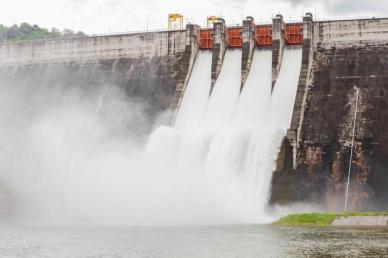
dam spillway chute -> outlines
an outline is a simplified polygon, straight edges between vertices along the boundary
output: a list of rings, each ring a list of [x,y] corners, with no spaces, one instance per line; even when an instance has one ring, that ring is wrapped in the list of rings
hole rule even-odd
[[[302,46],[286,46],[284,50],[283,56],[282,63],[272,94],[269,113],[270,117],[271,124],[276,126],[280,126],[285,132],[290,125],[292,116],[293,108],[295,102],[296,92],[298,84],[301,67],[302,57]]]
[[[206,107],[208,100],[209,93],[211,81],[211,72],[212,52],[208,50],[199,50],[196,59],[192,72],[190,76],[185,93],[183,97],[181,105],[179,109],[175,123],[175,127],[181,129],[186,129],[190,128],[197,127],[204,114],[204,110]]]
[[[230,124],[233,118],[239,98],[241,83],[241,59],[242,53],[241,49],[228,49],[225,54],[224,61],[220,73],[211,93],[205,116],[205,120],[204,122],[206,126],[217,126],[221,127]]]
[[[196,210],[198,216],[203,212],[195,209],[205,206],[212,210],[212,219],[231,222],[265,222],[270,220],[266,211],[270,193],[272,175],[281,143],[285,135],[284,125],[287,124],[293,108],[293,100],[298,82],[299,70],[293,67],[301,64],[300,50],[287,47],[284,56],[284,64],[280,70],[278,81],[272,94],[272,50],[258,49],[254,51],[251,68],[244,86],[241,92],[241,66],[242,50],[238,48],[230,48],[226,50],[221,69],[210,96],[210,70],[211,56],[201,50],[194,66],[174,128],[165,127],[159,128],[151,138],[153,155],[163,159],[161,167],[180,177],[183,191],[179,194],[193,204],[190,209]],[[193,193],[195,187],[199,194]],[[293,77],[287,81],[287,76]]]
[[[265,124],[268,120],[268,109],[271,96],[272,70],[272,50],[262,50],[258,49],[254,51],[254,53],[251,68],[248,77],[240,94],[236,117],[236,123],[247,125],[254,125]]]

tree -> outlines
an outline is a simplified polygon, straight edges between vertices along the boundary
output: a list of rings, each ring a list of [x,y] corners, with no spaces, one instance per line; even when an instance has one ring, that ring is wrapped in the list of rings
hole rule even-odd
[[[31,40],[36,39],[54,38],[65,37],[67,38],[72,37],[84,37],[88,35],[80,31],[76,33],[69,29],[65,29],[62,31],[56,28],[52,28],[51,30],[45,29],[47,28],[42,28],[37,25],[31,25],[27,23],[22,23],[19,25],[12,25],[11,27],[7,27],[1,24],[0,25],[0,41],[8,40],[9,41]]]

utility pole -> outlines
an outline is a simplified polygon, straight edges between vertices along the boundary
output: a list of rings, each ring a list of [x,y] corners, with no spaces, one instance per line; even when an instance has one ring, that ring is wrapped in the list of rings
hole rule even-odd
[[[344,211],[346,212],[348,208],[348,201],[349,189],[351,172],[353,156],[354,148],[355,129],[356,125],[357,116],[358,108],[359,92],[359,88],[355,87],[356,91],[355,98],[355,108],[353,125],[352,136],[351,149],[349,162],[349,166],[347,178],[346,189],[345,194],[345,198]]]

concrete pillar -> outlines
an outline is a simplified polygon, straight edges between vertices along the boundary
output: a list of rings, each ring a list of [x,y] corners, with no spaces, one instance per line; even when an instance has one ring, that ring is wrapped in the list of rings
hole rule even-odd
[[[310,40],[310,44],[312,42],[313,38],[313,28],[314,26],[313,17],[312,13],[310,13],[308,12],[303,18],[303,32],[304,42],[306,42],[306,40]]]
[[[213,47],[212,51],[213,51],[212,59],[211,82],[211,88],[210,95],[212,91],[221,69],[222,64],[224,56],[227,46],[226,40],[227,38],[227,28],[225,24],[225,21],[221,18],[219,18],[213,25]]]
[[[248,16],[243,22],[242,35],[242,59],[241,74],[242,72],[241,90],[242,90],[249,73],[252,61],[254,49],[255,47],[255,25],[253,17]]]
[[[186,43],[184,55],[182,65],[186,68],[187,66],[187,73],[182,73],[183,78],[180,78],[174,94],[174,101],[172,105],[174,112],[172,119],[171,124],[173,124],[175,120],[178,109],[179,110],[191,73],[199,48],[198,39],[200,31],[200,26],[193,24],[186,24],[186,32],[185,39]]]
[[[278,14],[274,19],[273,17],[272,32],[273,39],[272,50],[272,89],[273,89],[280,69],[283,53],[285,42],[284,36],[285,26],[282,15]]]
[[[195,59],[195,58],[199,48],[198,39],[199,41],[200,28],[198,25],[192,24],[187,24],[186,27],[186,37],[185,56],[190,56],[190,59],[184,61],[188,61],[190,65],[191,68],[194,63]]]
[[[310,77],[312,61],[313,54],[312,53],[314,26],[313,17],[311,13],[306,13],[303,19],[303,38],[304,36],[302,55],[302,62],[300,75],[298,85],[294,107],[292,118],[290,127],[287,132],[287,137],[292,147],[293,151],[293,166],[296,170],[297,162],[297,155],[298,151],[301,127],[303,122],[303,118],[306,102],[308,92],[308,86],[311,82],[310,81]]]

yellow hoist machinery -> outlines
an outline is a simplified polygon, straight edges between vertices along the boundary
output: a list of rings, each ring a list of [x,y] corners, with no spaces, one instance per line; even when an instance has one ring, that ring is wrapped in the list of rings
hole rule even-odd
[[[168,17],[168,30],[182,30],[183,28],[183,15],[176,13],[174,14],[169,14]]]
[[[207,27],[211,27],[215,22],[217,22],[220,17],[216,16],[211,16],[207,17]]]

